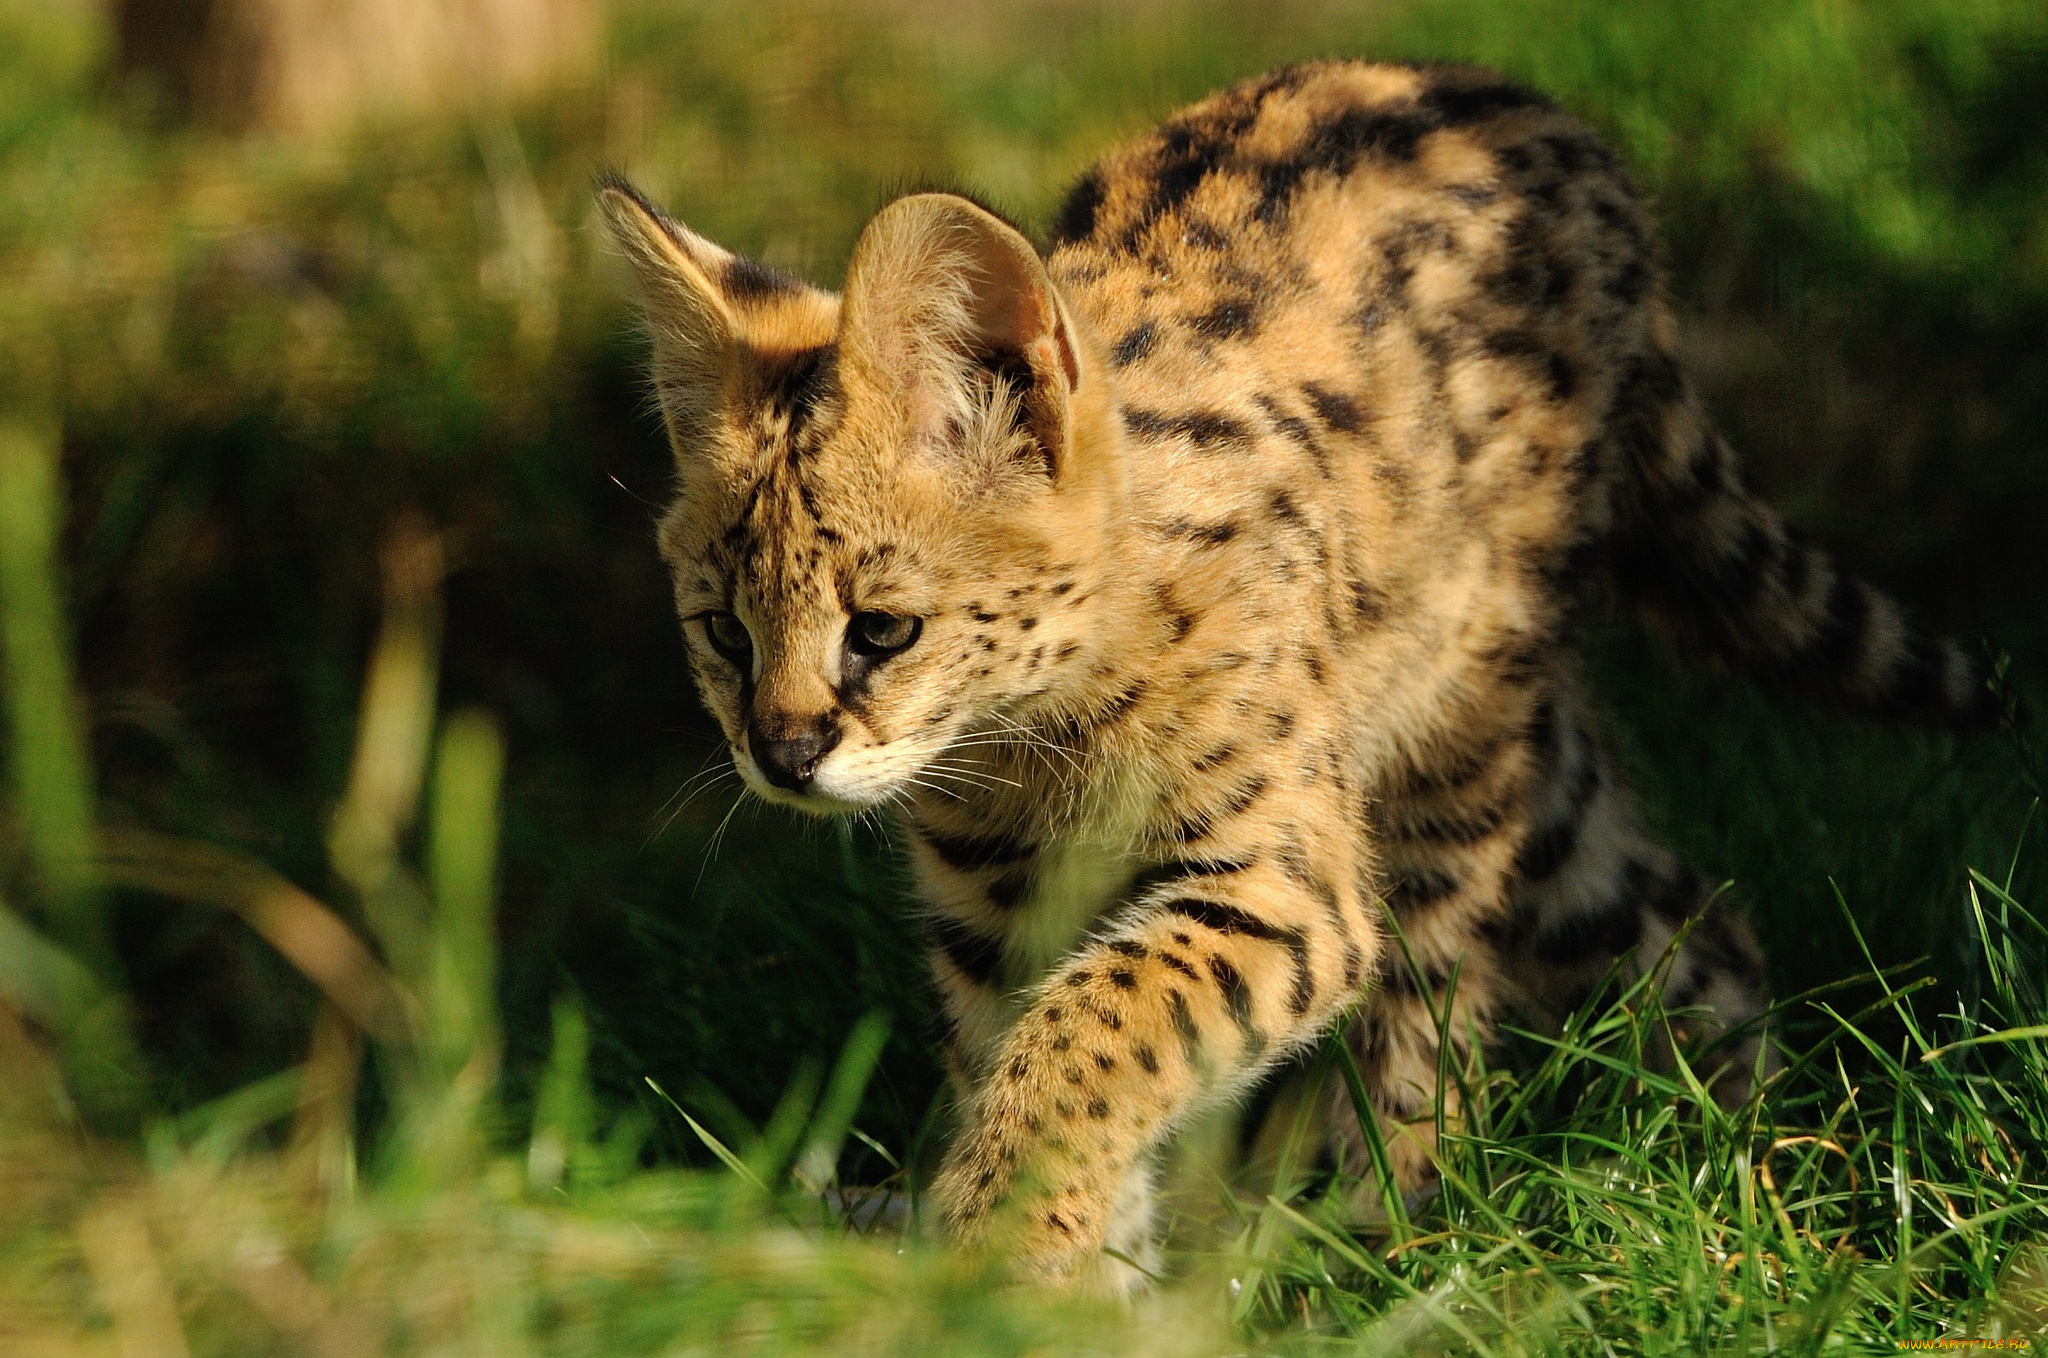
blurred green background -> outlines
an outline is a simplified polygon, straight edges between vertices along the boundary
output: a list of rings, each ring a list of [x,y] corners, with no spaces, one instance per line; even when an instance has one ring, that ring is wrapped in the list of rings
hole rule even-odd
[[[609,1108],[653,1102],[648,1075],[728,1138],[764,1118],[801,1058],[832,1054],[857,1016],[880,1008],[896,1021],[859,1125],[898,1151],[914,1143],[938,1083],[899,864],[884,843],[677,789],[723,756],[691,695],[649,527],[668,475],[619,269],[594,231],[588,187],[599,167],[619,167],[700,232],[831,285],[862,220],[907,185],[962,184],[1040,225],[1068,179],[1108,145],[1215,87],[1285,61],[1332,54],[1473,59],[1539,84],[1618,142],[1658,206],[1695,364],[1756,479],[1795,521],[1948,628],[2012,656],[2016,686],[2039,694],[2048,641],[2048,7],[2035,0],[1381,0],[1377,3],[809,3],[804,0],[513,0],[492,3],[422,5],[349,31],[282,3],[0,0],[0,408],[61,431],[67,508],[60,548],[102,820],[242,849],[324,899],[342,901],[326,846],[349,769],[386,541],[400,524],[428,525],[447,558],[440,654],[445,702],[495,714],[506,746],[497,982],[513,1105],[531,1101],[557,997],[578,997],[592,1027],[591,1068]],[[1616,625],[1592,645],[1631,767],[1667,833],[1754,906],[1781,992],[1848,974],[1861,964],[1834,897],[1850,902],[1882,962],[1926,955],[1954,986],[1970,986],[1963,867],[2010,862],[2034,790],[2014,746],[1872,729],[1723,687]],[[216,906],[118,895],[113,941],[162,1105],[186,1108],[300,1059],[316,991],[268,945]],[[650,1155],[703,1154],[667,1115]]]

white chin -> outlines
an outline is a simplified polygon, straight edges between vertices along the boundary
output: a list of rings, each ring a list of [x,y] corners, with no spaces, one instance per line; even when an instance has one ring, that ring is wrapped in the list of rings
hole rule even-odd
[[[868,809],[870,802],[854,801],[815,791],[799,793],[780,789],[771,789],[767,796],[773,802],[816,816],[832,816],[852,814]]]
[[[765,801],[820,817],[853,814],[867,809],[874,804],[873,799],[852,799],[815,785],[800,792],[777,787],[757,777],[750,776],[745,779],[751,790]]]

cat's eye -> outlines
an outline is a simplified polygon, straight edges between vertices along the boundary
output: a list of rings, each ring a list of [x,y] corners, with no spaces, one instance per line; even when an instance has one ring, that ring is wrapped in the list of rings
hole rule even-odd
[[[868,657],[883,657],[902,651],[915,642],[921,633],[922,621],[919,617],[873,612],[861,612],[852,616],[847,633],[847,645],[857,654]]]
[[[713,647],[725,658],[737,666],[745,668],[751,652],[751,637],[745,625],[731,612],[713,611],[702,615],[706,633]]]

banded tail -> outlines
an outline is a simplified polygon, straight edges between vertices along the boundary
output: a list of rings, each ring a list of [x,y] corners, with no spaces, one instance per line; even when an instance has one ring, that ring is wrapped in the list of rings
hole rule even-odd
[[[1863,715],[1969,731],[1994,725],[2001,709],[1983,664],[1955,642],[1920,631],[1897,602],[1833,562],[1826,553],[1805,541],[1741,483],[1733,452],[1708,418],[1696,391],[1677,361],[1654,343],[1627,376],[1617,396],[1608,434],[1609,453],[1618,462],[1610,561],[1621,593],[1685,643],[1771,690],[1828,702]]]

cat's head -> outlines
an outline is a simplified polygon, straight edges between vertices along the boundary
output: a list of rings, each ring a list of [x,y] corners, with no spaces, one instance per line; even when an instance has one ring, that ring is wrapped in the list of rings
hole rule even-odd
[[[965,736],[1050,703],[1080,682],[1101,639],[1091,602],[1108,587],[1103,549],[1121,502],[1117,421],[1103,363],[1022,233],[972,202],[949,194],[916,194],[891,202],[866,227],[853,250],[843,295],[815,288],[728,252],[678,225],[621,180],[606,180],[597,193],[604,220],[632,266],[654,347],[654,382],[676,461],[676,496],[658,526],[700,693],[725,732],[745,782],[767,799],[823,813],[875,806],[920,784],[966,791],[941,755]]]

